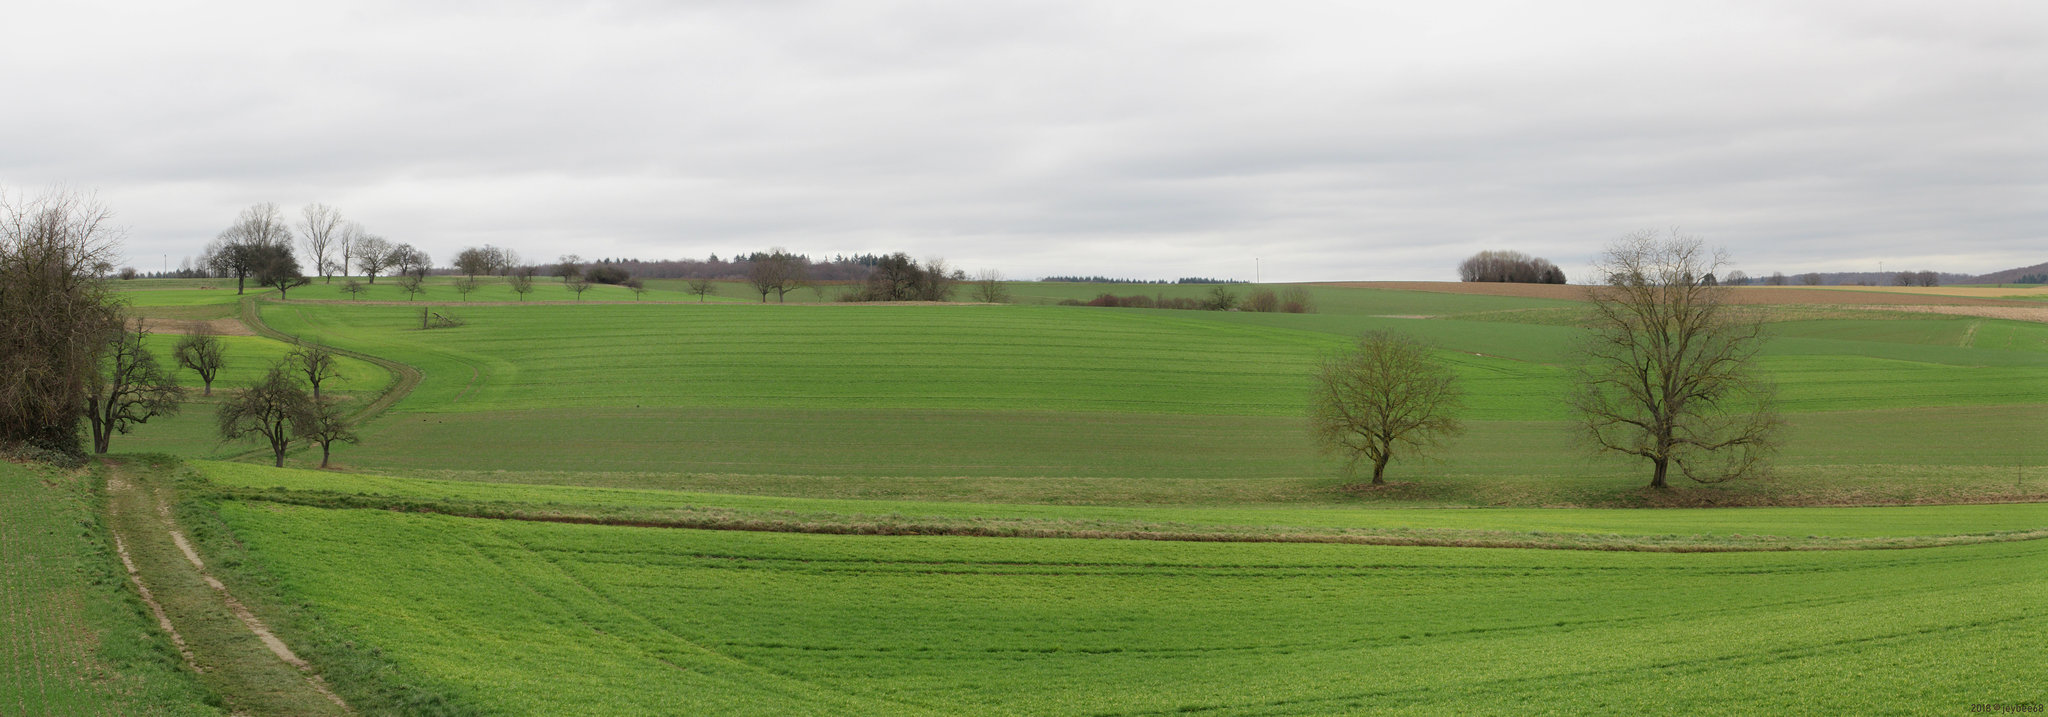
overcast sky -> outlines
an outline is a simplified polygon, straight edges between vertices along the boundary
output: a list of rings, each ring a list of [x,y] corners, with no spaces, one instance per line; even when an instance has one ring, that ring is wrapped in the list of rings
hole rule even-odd
[[[374,232],[448,260],[462,247],[492,243],[538,261],[573,252],[588,257],[691,258],[781,246],[808,254],[902,251],[1021,278],[1064,273],[1166,278],[1194,275],[1274,281],[1452,279],[1456,262],[1480,248],[1516,249],[1553,259],[1575,275],[1609,240],[1638,229],[1679,227],[1727,249],[1749,273],[1922,268],[1973,274],[2048,260],[2048,2],[1274,2],[620,2],[256,3],[42,3],[9,8],[0,64],[9,98],[0,113],[0,185],[28,192],[58,184],[96,191],[128,229],[127,253],[137,268],[177,267],[253,203],[329,203]]]

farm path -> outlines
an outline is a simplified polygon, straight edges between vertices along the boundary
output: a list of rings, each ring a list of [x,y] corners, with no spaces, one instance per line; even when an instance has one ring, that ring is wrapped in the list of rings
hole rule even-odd
[[[171,489],[166,478],[146,468],[107,460],[108,521],[133,583],[201,678],[237,715],[347,715],[353,713],[336,694],[209,571],[171,515]]]

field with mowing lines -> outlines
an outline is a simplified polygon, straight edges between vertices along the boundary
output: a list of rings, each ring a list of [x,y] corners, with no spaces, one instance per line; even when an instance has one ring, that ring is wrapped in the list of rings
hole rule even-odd
[[[366,302],[319,283],[256,306],[270,328],[420,368],[423,382],[336,454],[342,472],[199,460],[161,469],[186,500],[177,514],[231,586],[313,657],[346,694],[412,695],[490,714],[794,713],[1065,714],[1440,712],[1868,713],[1933,711],[2042,700],[2048,642],[2048,515],[2048,324],[1796,305],[1755,308],[1774,319],[1760,367],[1782,384],[1788,444],[1768,478],[1648,492],[1642,465],[1580,450],[1561,402],[1581,305],[1560,298],[1314,286],[1319,313],[1296,315],[1049,306],[1106,292],[1201,296],[1212,287],[1012,283],[1017,306],[818,305],[808,289],[767,307],[732,284],[706,304],[661,281],[641,301],[613,286],[576,298],[548,280],[524,303],[493,280],[463,303],[442,278],[416,303],[382,281]],[[1301,412],[1310,367],[1367,330],[1399,331],[1432,341],[1469,391],[1468,430],[1438,462],[1396,462],[1386,489],[1356,488],[1309,444]],[[206,437],[211,410],[195,405],[187,416],[142,427],[115,448],[248,460]],[[134,292],[142,312],[235,312],[231,289]],[[367,399],[390,378],[360,363],[345,389]],[[460,328],[419,330],[423,305],[466,319]],[[284,345],[241,337],[250,356]]]
[[[178,654],[160,635],[153,634],[140,602],[131,596],[106,532],[93,512],[96,508],[87,475],[40,469],[0,461],[0,715],[201,715],[220,714],[205,705],[195,684],[177,668]]]
[[[1243,714],[1391,711],[1743,713],[1784,712],[1866,713],[2036,699],[2048,677],[2048,613],[2036,598],[2047,588],[2048,541],[1847,553],[1656,554],[1358,546],[812,535],[566,525],[227,502],[219,514],[291,595],[386,654],[401,675],[492,711],[526,714],[885,712],[893,713],[1140,714],[1184,711]]]

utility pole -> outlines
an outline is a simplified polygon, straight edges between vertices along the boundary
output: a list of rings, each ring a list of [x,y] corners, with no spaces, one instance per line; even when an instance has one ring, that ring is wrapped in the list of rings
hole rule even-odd
[[[1262,275],[1259,262],[1261,262],[1259,258],[1255,257],[1255,284],[1263,283],[1262,280]]]

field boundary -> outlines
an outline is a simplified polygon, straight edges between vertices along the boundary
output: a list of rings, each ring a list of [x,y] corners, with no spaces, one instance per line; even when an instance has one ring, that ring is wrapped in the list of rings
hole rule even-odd
[[[2048,527],[1966,534],[1890,537],[1650,535],[1417,528],[1310,528],[1059,520],[1024,518],[956,518],[847,514],[792,514],[788,512],[689,507],[638,511],[594,507],[590,510],[506,502],[418,499],[324,491],[212,487],[214,498],[330,509],[373,509],[479,519],[625,527],[870,536],[936,536],[1006,538],[1046,538],[1241,543],[1315,543],[1423,547],[1502,548],[1673,553],[1835,551],[1909,549],[2048,539]]]

